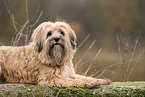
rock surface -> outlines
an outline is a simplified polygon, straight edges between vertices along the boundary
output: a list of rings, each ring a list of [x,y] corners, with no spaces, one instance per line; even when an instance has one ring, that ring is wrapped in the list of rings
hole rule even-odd
[[[139,97],[145,96],[145,82],[143,81],[137,81],[135,82],[113,82],[112,84],[108,85],[104,85],[99,87],[93,88],[76,88],[72,87],[68,88],[60,88],[56,87],[42,86],[26,84],[0,84],[0,97],[8,97],[6,96],[13,97],[44,97],[48,96],[48,97],[67,96],[65,97],[70,96],[89,97],[95,96],[93,97],[100,96],[106,96],[104,97],[113,96],[129,96],[127,97],[133,96],[137,96],[135,97],[141,96]]]

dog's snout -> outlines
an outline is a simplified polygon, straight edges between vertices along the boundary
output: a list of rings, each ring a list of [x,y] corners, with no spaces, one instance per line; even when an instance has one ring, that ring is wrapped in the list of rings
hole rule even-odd
[[[54,40],[55,42],[59,42],[60,38],[59,37],[55,37]]]

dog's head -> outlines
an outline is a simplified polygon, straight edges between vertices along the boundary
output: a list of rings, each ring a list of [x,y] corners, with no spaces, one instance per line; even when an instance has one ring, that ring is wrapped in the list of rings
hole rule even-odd
[[[67,61],[73,58],[74,53],[76,48],[76,37],[75,33],[67,23],[63,22],[54,22],[56,23],[49,22],[45,22],[41,24],[34,30],[33,36],[32,34],[32,39],[34,44],[34,48],[36,52],[40,53],[39,58],[40,56],[40,60],[44,63],[49,64],[54,66],[58,65],[62,65],[63,64]]]

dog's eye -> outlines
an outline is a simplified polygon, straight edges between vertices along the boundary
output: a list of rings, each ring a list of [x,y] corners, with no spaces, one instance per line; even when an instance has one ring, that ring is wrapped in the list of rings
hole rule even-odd
[[[60,32],[60,35],[61,33],[64,37],[64,32]]]
[[[49,32],[47,33],[47,37],[50,36],[51,36],[51,34],[53,33]]]

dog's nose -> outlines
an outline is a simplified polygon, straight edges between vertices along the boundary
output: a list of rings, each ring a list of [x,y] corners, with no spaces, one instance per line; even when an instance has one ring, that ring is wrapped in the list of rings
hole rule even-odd
[[[59,42],[60,38],[59,37],[55,37],[54,40],[55,42]]]

